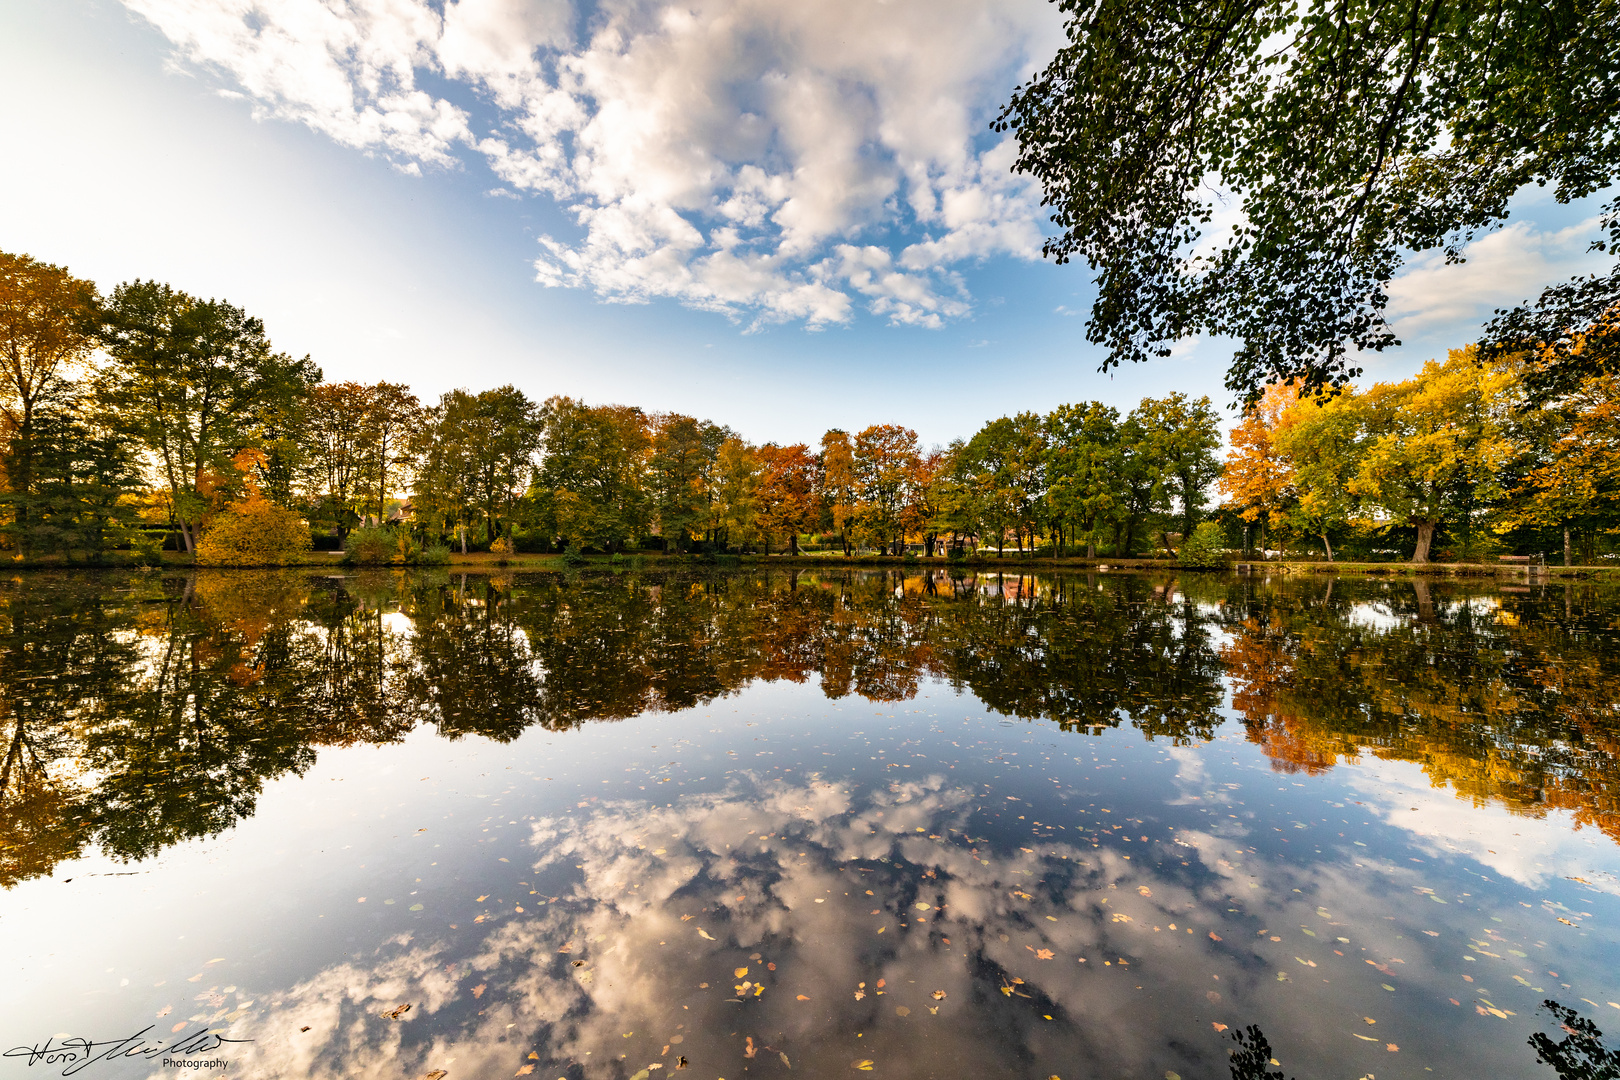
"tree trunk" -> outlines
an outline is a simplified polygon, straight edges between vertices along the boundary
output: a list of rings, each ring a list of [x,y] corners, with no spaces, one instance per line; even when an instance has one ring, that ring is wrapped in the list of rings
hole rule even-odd
[[[798,556],[800,552],[798,540],[798,534],[795,532],[790,532],[789,537],[789,553],[793,556]]]
[[[1417,540],[1415,550],[1411,562],[1415,564],[1426,564],[1429,560],[1429,554],[1436,523],[1432,522],[1417,522]]]
[[[465,525],[458,523],[457,528],[460,545],[460,553],[465,556],[467,553],[467,548],[466,529]]]
[[[1324,532],[1320,534],[1326,550],[1327,559],[1330,563],[1334,561],[1333,551],[1327,534]]]
[[[1086,552],[1086,558],[1094,561],[1097,557],[1095,539],[1094,533],[1088,533]]]
[[[1566,568],[1572,566],[1572,552],[1570,531],[1567,525],[1563,529],[1563,563]]]

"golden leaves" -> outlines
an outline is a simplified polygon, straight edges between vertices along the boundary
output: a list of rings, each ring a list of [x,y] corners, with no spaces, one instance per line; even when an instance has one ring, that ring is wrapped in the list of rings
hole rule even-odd
[[[858,1059],[851,1062],[851,1067],[856,1070],[861,1071],[872,1071],[875,1063],[870,1059]]]
[[[411,1010],[413,1004],[405,1003],[391,1010],[385,1011],[379,1014],[384,1018],[391,1020],[400,1020],[405,1014]]]

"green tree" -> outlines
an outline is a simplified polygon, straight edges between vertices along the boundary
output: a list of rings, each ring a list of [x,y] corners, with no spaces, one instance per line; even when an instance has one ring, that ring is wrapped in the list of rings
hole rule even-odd
[[[1158,471],[1158,484],[1168,512],[1179,519],[1180,533],[1184,539],[1191,536],[1210,497],[1211,488],[1221,475],[1222,465],[1217,453],[1221,445],[1219,417],[1207,396],[1192,400],[1178,391],[1162,399],[1144,398],[1133,414],[1145,432],[1150,453]]]
[[[1214,6],[1169,0],[1063,0],[1068,41],[1046,68],[1014,93],[995,126],[1016,129],[1019,170],[1039,178],[1059,232],[1044,248],[1060,262],[1082,257],[1097,272],[1098,290],[1087,338],[1109,348],[1105,366],[1166,355],[1172,342],[1197,333],[1225,334],[1240,342],[1226,385],[1249,398],[1269,382],[1299,381],[1306,390],[1353,379],[1355,350],[1383,349],[1395,340],[1383,316],[1387,285],[1407,253],[1439,248],[1454,257],[1474,235],[1503,221],[1512,195],[1528,183],[1551,184],[1560,202],[1582,197],[1612,184],[1620,164],[1620,65],[1612,0],[1400,0],[1396,3],[1260,0]],[[1241,211],[1230,230],[1203,235],[1223,199]]]
[[[249,434],[260,417],[320,380],[320,372],[307,357],[299,361],[273,350],[261,321],[224,301],[200,301],[161,283],[137,280],[117,287],[104,311],[102,339],[111,361],[101,372],[101,391],[123,428],[139,439],[155,460],[184,549],[194,553],[208,500],[202,486],[206,473],[229,473],[231,456],[251,439]]]
[[[1119,413],[1098,401],[1060,406],[1045,418],[1047,497],[1052,518],[1057,525],[1061,555],[1064,537],[1085,537],[1087,559],[1096,558],[1096,531],[1098,523],[1107,518],[1118,502]]]
[[[651,443],[645,416],[637,409],[593,408],[567,397],[553,397],[543,405],[543,457],[528,499],[534,507],[538,526],[563,545],[573,543],[616,551],[648,527],[651,507],[643,486],[643,470]]]

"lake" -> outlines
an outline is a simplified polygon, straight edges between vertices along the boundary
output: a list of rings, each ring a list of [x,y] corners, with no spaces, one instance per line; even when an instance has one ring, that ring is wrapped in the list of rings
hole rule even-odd
[[[1519,586],[1424,579],[762,570],[713,574],[33,573],[0,584],[0,957],[0,1080],[48,1075],[621,1080],[824,1077],[1214,1078],[1571,1077],[1620,1042],[1620,589],[1588,583]]]

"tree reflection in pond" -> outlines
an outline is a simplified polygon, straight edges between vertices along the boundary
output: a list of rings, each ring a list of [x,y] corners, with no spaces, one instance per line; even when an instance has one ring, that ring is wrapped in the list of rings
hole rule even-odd
[[[282,792],[275,831],[235,858],[234,881],[284,847],[300,872],[261,897],[244,885],[188,908],[165,941],[192,941],[210,905],[252,922],[240,953],[210,948],[183,970],[154,968],[131,1015],[147,1023],[186,984],[176,1017],[257,1039],[232,1069],[270,1077],[512,1076],[624,1079],[684,1060],[710,1080],[754,1069],[831,1076],[873,1060],[873,1075],[1078,1077],[1266,1075],[1279,1032],[1288,1076],[1413,1072],[1534,1076],[1524,1025],[1546,993],[1606,1009],[1617,952],[1602,910],[1618,886],[1539,851],[1567,823],[1616,838],[1616,596],[1596,586],[1509,593],[1449,583],[1188,578],[780,572],[713,575],[39,575],[0,585],[0,873],[12,896],[38,897],[104,854],[164,880],[161,854],[232,828],[252,833]],[[1436,854],[1460,834],[1393,823],[1417,799],[1384,766],[1423,775],[1460,814],[1539,831],[1494,864]],[[1597,1025],[1559,1013],[1570,1040],[1534,1043],[1546,1064],[1603,1068]],[[342,758],[360,783],[279,784]],[[0,946],[19,948],[17,913],[3,911]],[[310,819],[288,823],[289,790],[308,803]]]

